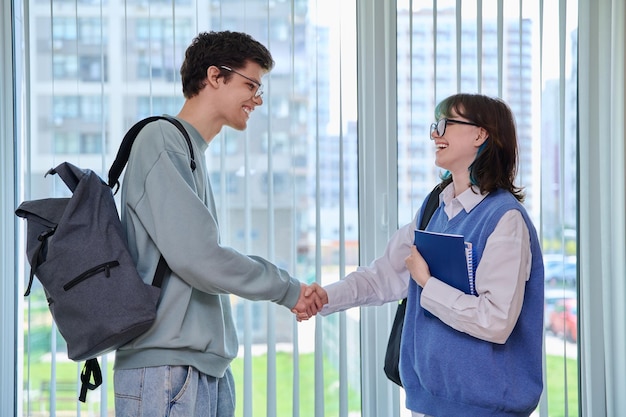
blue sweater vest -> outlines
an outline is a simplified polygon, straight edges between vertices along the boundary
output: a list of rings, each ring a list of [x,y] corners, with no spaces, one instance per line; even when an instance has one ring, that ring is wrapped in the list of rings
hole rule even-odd
[[[542,377],[542,353],[544,272],[542,255],[537,233],[524,208],[510,193],[500,190],[490,194],[469,213],[463,210],[449,222],[441,204],[428,225],[427,230],[464,235],[466,241],[472,242],[474,250],[474,266],[478,267],[487,240],[504,213],[512,209],[519,210],[529,228],[532,257],[531,277],[526,284],[523,306],[517,324],[505,344],[496,344],[479,339],[453,329],[436,318],[426,317],[419,303],[421,288],[414,281],[410,281],[406,314],[401,345],[400,371],[402,381],[406,391],[406,404],[409,409],[437,417],[486,416],[529,416],[536,407],[543,388]]]

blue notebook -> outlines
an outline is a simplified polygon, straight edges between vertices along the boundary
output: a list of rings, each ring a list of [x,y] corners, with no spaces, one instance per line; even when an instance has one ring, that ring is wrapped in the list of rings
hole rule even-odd
[[[415,230],[415,244],[418,250],[428,264],[432,276],[462,291],[467,294],[476,295],[474,283],[474,271],[472,246],[470,242],[465,242],[463,235],[446,234],[419,230]],[[426,310],[426,315],[432,317],[431,313]]]

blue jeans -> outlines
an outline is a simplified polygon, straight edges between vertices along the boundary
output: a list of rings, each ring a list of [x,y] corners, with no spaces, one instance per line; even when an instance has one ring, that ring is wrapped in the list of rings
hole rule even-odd
[[[222,378],[208,376],[189,366],[160,366],[144,368],[115,370],[114,375],[115,407],[115,417],[233,417],[235,408],[235,387],[230,367]]]

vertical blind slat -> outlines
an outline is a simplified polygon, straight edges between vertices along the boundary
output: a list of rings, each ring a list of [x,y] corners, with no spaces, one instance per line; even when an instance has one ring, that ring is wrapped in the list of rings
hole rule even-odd
[[[483,0],[477,0],[477,16],[476,27],[477,35],[476,33],[477,41],[477,61],[476,59],[477,67],[478,93],[482,93],[483,69],[482,63],[483,49]]]
[[[292,339],[293,341],[293,356],[292,360],[293,370],[291,399],[292,397],[292,417],[300,417],[300,364],[299,357],[300,355],[298,323],[293,321]],[[290,93],[291,97],[295,97],[297,93],[296,88],[295,67],[296,69],[295,56],[296,43],[295,38],[296,29],[295,26],[296,17],[295,8],[295,0],[290,0],[289,9],[290,20],[289,24],[290,42],[289,70],[290,78]],[[292,242],[298,242],[296,220],[297,216],[295,211],[291,218],[292,230]],[[291,199],[292,207],[297,208],[296,195],[297,185],[295,179],[291,183]],[[297,265],[297,250],[292,250],[291,255],[291,270],[296,271]],[[290,141],[290,152],[293,158],[296,156],[295,145],[295,141]],[[297,111],[294,100],[290,100],[290,113],[294,115]],[[291,172],[295,174],[295,167],[292,167]],[[289,130],[290,135],[293,128],[291,124]],[[294,174],[293,178],[296,178]]]
[[[341,27],[341,5],[338,12],[339,40],[339,77],[339,174],[339,275],[338,280],[345,276],[345,257],[346,253],[345,248],[346,241],[345,232],[345,168],[343,118],[343,56],[342,52],[343,40]],[[346,334],[346,319],[345,314],[343,311],[339,317],[339,417],[347,417],[348,413],[348,405],[347,401],[348,391],[347,387],[348,383],[346,361],[347,363]]]
[[[267,417],[276,417],[277,412],[276,367],[276,335],[275,304],[266,302],[268,312],[267,323]],[[267,125],[267,173],[268,190],[267,195],[268,217],[268,253],[270,261],[276,259],[275,219],[274,180],[274,155],[272,151],[274,142],[273,129],[273,118],[268,116]],[[266,26],[267,46],[270,51],[272,50],[272,38],[270,32],[271,23],[270,14],[269,0],[267,1]],[[266,78],[269,96],[271,92],[272,82],[272,74],[270,73]],[[267,100],[264,104],[267,108],[267,113],[272,115],[272,100]]]
[[[252,310],[253,308],[253,302],[245,299],[245,322],[244,326],[247,330],[244,338],[246,347],[244,361],[244,417],[252,417],[254,411],[253,392],[253,366],[252,345],[253,341],[252,336],[254,327],[252,322],[254,314]],[[243,183],[244,195],[244,205],[243,209],[244,213],[244,229],[245,253],[251,253],[252,245],[250,232],[252,225],[251,200],[250,192],[251,188],[250,183],[250,145],[249,132],[245,131],[243,135],[244,145],[243,151],[244,155],[243,167],[244,167]]]
[[[433,91],[433,96],[436,103],[439,99],[438,96],[437,69],[437,65],[438,41],[438,37],[437,14],[438,16],[437,0],[432,0],[433,8],[432,6],[433,14],[433,35],[432,33],[433,41],[433,72],[434,76]]]
[[[244,326],[243,349],[244,353],[243,360],[244,367],[243,380],[243,413],[244,417],[253,417],[253,393],[252,380],[253,376],[252,367],[252,334],[253,330],[252,325],[252,310],[251,301],[247,300],[243,300],[244,310]]]
[[[543,20],[544,10],[543,0],[538,0],[539,37],[538,41],[539,51],[539,78],[537,87],[541,89],[543,85],[543,65],[544,43],[544,18]],[[539,407],[540,415],[541,417],[548,416],[548,401],[547,394],[545,391],[540,401]],[[544,381],[547,381],[547,376],[546,361],[544,360],[543,367],[543,375]],[[543,95],[540,95],[539,100],[539,104],[540,108],[543,108]],[[544,358],[546,357],[545,343],[544,345]]]
[[[315,114],[314,125],[314,139],[315,153],[314,157],[315,165],[315,238],[315,278],[316,282],[321,283],[322,266],[321,227],[321,210],[319,202],[321,201],[320,164],[321,160],[320,139],[321,122],[320,117],[320,86],[316,81],[314,89]],[[323,399],[324,387],[323,344],[323,320],[315,320],[314,365],[314,413],[315,417],[324,417],[324,397]],[[319,79],[320,69],[319,55],[320,57],[319,43],[315,42],[314,53],[315,60],[314,64],[315,80]],[[318,0],[315,0],[311,5],[313,8],[314,21],[318,22],[320,18],[320,5]],[[319,26],[315,26],[316,40],[321,36]]]
[[[50,413],[50,417],[56,417],[56,413],[57,371],[56,373],[57,365],[57,348],[56,350],[57,328],[54,322],[51,327],[50,350],[51,355],[50,382],[49,395]],[[54,39],[55,16],[53,2],[50,2],[50,8],[51,34],[50,39]],[[55,83],[56,79],[55,74],[53,71],[51,84],[52,92],[52,98],[53,104],[56,97]],[[55,62],[55,55],[56,53],[55,48],[52,48],[51,59],[51,68],[54,68]],[[51,110],[51,116],[54,117],[54,104]],[[53,136],[53,150],[54,148],[54,134]],[[56,156],[53,151],[53,158]]]
[[[455,41],[456,49],[455,53],[456,55],[456,87],[457,91],[462,91],[461,81],[462,77],[462,72],[461,68],[462,62],[462,0],[456,0],[456,9],[455,7],[456,17],[455,21],[456,23],[456,43]]]
[[[503,98],[504,78],[504,42],[503,38],[504,32],[504,23],[503,4],[503,0],[498,0],[497,7],[497,40],[498,56],[497,60],[498,70],[498,96]]]
[[[561,180],[566,178],[565,173],[566,150],[565,141],[565,121],[566,93],[565,70],[566,36],[567,19],[566,12],[566,0],[558,0],[558,34],[559,74],[558,110],[559,118],[559,136],[558,140],[559,146],[559,158],[561,162],[559,166]],[[563,402],[565,415],[569,417],[569,389],[567,359],[567,346],[566,339],[564,336],[563,341],[563,376],[564,398]],[[565,187],[559,187],[559,210],[561,219],[565,219]],[[563,328],[565,328],[565,322],[566,318],[564,314],[563,319]],[[565,234],[562,233],[563,246]]]

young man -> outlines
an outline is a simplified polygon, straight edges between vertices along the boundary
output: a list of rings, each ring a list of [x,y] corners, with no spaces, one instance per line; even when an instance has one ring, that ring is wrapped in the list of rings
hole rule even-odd
[[[155,323],[151,329],[116,352],[114,381],[116,416],[148,417],[169,415],[220,417],[233,416],[235,405],[234,383],[229,366],[237,354],[238,342],[229,299],[230,293],[252,300],[269,300],[293,310],[315,313],[321,306],[317,297],[304,297],[305,286],[286,272],[260,257],[247,256],[220,244],[216,207],[203,155],[212,139],[226,126],[239,130],[245,129],[251,113],[263,103],[261,77],[272,69],[274,62],[268,50],[248,35],[234,32],[199,33],[187,50],[181,73],[185,103],[176,118],[182,123],[191,137],[197,164],[195,171],[190,170],[188,145],[174,124],[161,120],[148,124],[137,137],[127,166],[122,188],[122,218],[130,248],[139,270],[147,282],[154,276],[159,257],[163,255],[171,271],[164,280]]]

